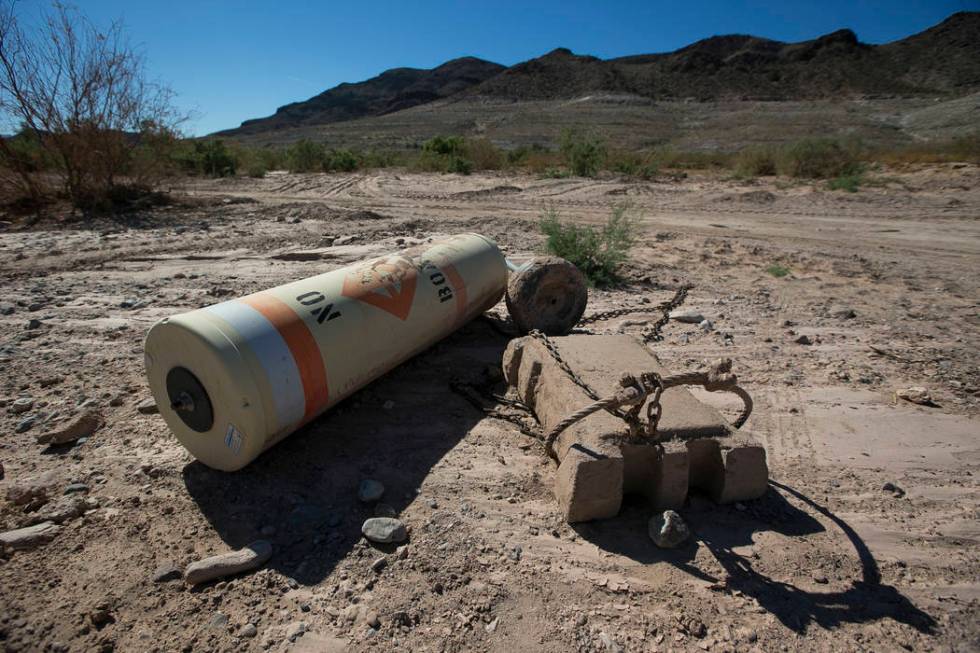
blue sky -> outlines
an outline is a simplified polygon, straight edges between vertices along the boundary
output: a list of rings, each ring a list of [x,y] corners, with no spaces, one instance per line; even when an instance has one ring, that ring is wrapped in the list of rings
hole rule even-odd
[[[322,2],[290,0],[220,2],[213,0],[76,0],[76,5],[99,25],[121,17],[133,41],[145,51],[152,74],[172,85],[181,106],[197,114],[186,130],[195,136],[238,125],[242,120],[269,115],[281,104],[305,99],[339,83],[366,79],[394,66],[430,68],[452,58],[471,55],[509,65],[541,55],[557,46],[604,58],[641,53],[669,51],[715,34],[744,33],[787,41],[806,40],[848,26],[865,42],[883,43],[919,32],[959,10],[980,10],[980,0],[863,0],[779,1],[721,0],[589,2],[574,0],[535,3],[504,0],[427,2],[423,0]],[[42,0],[29,0],[20,8],[28,12]]]

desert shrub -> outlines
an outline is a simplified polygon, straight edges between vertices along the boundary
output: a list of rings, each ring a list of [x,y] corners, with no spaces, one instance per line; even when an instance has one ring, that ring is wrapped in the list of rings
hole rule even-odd
[[[743,149],[734,155],[733,166],[735,174],[740,177],[772,176],[777,173],[777,153],[773,148],[765,146],[756,146]]]
[[[714,151],[694,151],[678,150],[668,146],[656,149],[652,154],[650,160],[662,168],[693,170],[701,170],[726,168],[730,166],[732,155],[726,152]]]
[[[360,162],[358,156],[352,151],[348,149],[339,149],[331,152],[325,161],[324,168],[330,171],[352,172],[360,167]]]
[[[463,137],[459,136],[435,136],[424,143],[422,147],[422,151],[432,153],[438,155],[458,155],[463,153],[464,143]]]
[[[326,157],[326,150],[322,144],[313,142],[306,139],[303,139],[291,145],[287,148],[286,157],[287,168],[292,172],[311,172],[323,170]]]
[[[473,163],[462,156],[454,155],[449,157],[448,161],[445,168],[445,172],[467,175],[471,174],[473,167]]]
[[[472,162],[473,169],[478,170],[498,170],[504,167],[506,160],[504,152],[489,140],[484,138],[477,139],[466,139],[463,149],[468,160]]]
[[[237,162],[222,140],[217,140],[201,141],[195,142],[195,149],[199,157],[200,172],[208,176],[215,177],[230,176],[236,174]]]
[[[542,215],[540,226],[542,233],[547,237],[546,250],[571,262],[581,270],[591,284],[599,286],[612,284],[619,280],[618,270],[627,259],[629,251],[635,239],[635,226],[626,214],[626,207],[621,206],[614,209],[605,225],[599,228],[562,222],[554,209],[548,209]]]
[[[548,179],[561,179],[570,177],[573,174],[567,168],[555,166],[550,166],[541,171],[541,177]]]
[[[788,176],[800,178],[825,179],[855,174],[860,170],[859,152],[856,145],[835,140],[811,138],[790,144],[783,149],[778,162],[779,171]]]
[[[828,188],[831,190],[843,190],[849,192],[856,192],[864,182],[864,174],[861,170],[854,173],[839,176],[828,181]]]
[[[777,263],[773,263],[766,268],[767,273],[777,278],[781,278],[787,276],[790,272],[789,268]]]
[[[601,139],[593,135],[587,135],[571,129],[564,129],[561,135],[560,149],[566,164],[573,174],[583,177],[594,177],[602,165],[605,157],[605,147]]]

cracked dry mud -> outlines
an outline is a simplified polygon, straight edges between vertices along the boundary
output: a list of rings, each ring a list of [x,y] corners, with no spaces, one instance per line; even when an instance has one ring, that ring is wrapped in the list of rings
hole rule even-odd
[[[848,195],[808,183],[738,182],[697,175],[673,181],[545,180],[499,173],[458,177],[386,171],[346,175],[288,175],[186,183],[176,204],[121,219],[12,226],[0,232],[0,463],[0,531],[28,526],[47,513],[62,521],[50,541],[0,555],[0,646],[6,650],[236,651],[691,650],[966,650],[980,647],[979,513],[980,168],[948,165],[893,172],[881,185]],[[560,520],[550,490],[555,468],[542,451],[508,423],[484,417],[446,385],[453,374],[481,383],[498,363],[507,340],[479,319],[354,396],[235,474],[215,472],[193,461],[146,406],[141,341],[150,324],[164,316],[297,279],[442,234],[473,230],[494,238],[513,257],[540,250],[537,215],[552,205],[567,219],[598,224],[621,201],[630,203],[641,233],[621,289],[592,291],[587,312],[663,301],[680,283],[694,284],[686,306],[710,319],[714,331],[672,321],[654,350],[671,370],[686,370],[704,360],[728,355],[757,406],[747,426],[767,447],[772,483],[764,499],[720,508],[695,496],[680,510],[694,537],[677,550],[660,550],[647,537],[648,507],[631,501],[616,519],[569,527]],[[261,539],[270,541],[274,554],[261,570],[189,589],[173,570]],[[396,514],[410,530],[407,548],[366,543],[359,526],[375,513]],[[35,440],[97,407],[106,425],[75,443],[46,447]],[[364,478],[384,483],[383,509],[358,501],[356,489]],[[642,315],[590,326],[595,332],[642,332]],[[896,389],[925,386],[936,405],[922,406],[895,398]],[[704,400],[734,411],[724,398],[698,393]],[[774,263],[790,271],[780,279],[766,272]]]

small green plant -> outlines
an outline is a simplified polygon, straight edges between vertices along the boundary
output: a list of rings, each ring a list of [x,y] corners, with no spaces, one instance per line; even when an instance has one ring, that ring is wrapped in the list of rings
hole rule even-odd
[[[325,148],[322,144],[303,139],[291,145],[288,149],[286,155],[287,165],[290,172],[310,172],[323,171],[326,154]]]
[[[456,155],[462,153],[464,145],[464,139],[460,136],[435,136],[424,143],[422,147],[423,152],[429,152],[440,155]]]
[[[787,146],[782,153],[779,163],[780,172],[790,177],[817,179],[826,179],[857,174],[861,169],[858,148],[855,144],[833,140],[812,138],[802,140]]]
[[[333,171],[351,172],[358,169],[360,163],[357,156],[350,149],[341,149],[331,152],[325,166],[328,170]]]
[[[473,163],[469,160],[461,156],[454,155],[450,157],[446,167],[447,172],[465,175],[471,174],[473,167]]]
[[[829,180],[828,187],[831,190],[842,190],[853,193],[858,191],[860,185],[864,183],[863,172],[856,172],[852,174],[844,175]]]
[[[787,276],[790,272],[789,268],[777,263],[774,263],[766,268],[766,272],[773,276],[773,277],[780,278]]]
[[[560,150],[569,168],[575,176],[586,177],[594,177],[604,162],[606,152],[603,142],[597,137],[590,135],[585,135],[571,129],[567,129],[562,131]]]
[[[627,260],[629,251],[635,240],[635,226],[627,214],[625,206],[614,208],[606,224],[600,228],[561,222],[557,210],[550,208],[543,212],[540,224],[541,231],[547,237],[546,250],[550,253],[568,260],[581,270],[591,284],[598,286],[611,285],[619,280],[619,268]]]
[[[735,175],[741,178],[751,178],[759,176],[768,176],[775,175],[777,171],[777,156],[774,148],[764,147],[752,147],[742,150],[735,155],[733,164]]]
[[[545,168],[541,174],[542,178],[555,179],[569,178],[572,172],[564,168],[552,166]]]

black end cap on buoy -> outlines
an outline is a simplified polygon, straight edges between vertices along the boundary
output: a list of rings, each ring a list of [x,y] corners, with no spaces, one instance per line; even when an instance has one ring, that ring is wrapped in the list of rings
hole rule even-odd
[[[168,373],[166,379],[166,387],[171,407],[186,425],[193,430],[201,433],[209,431],[212,427],[214,422],[213,409],[210,399],[205,389],[196,376],[184,367],[174,367]]]

